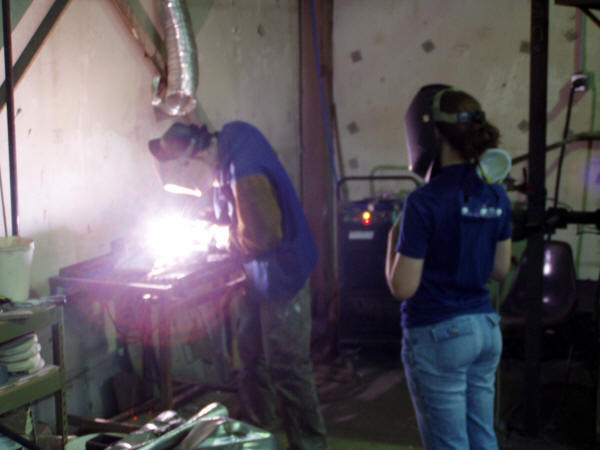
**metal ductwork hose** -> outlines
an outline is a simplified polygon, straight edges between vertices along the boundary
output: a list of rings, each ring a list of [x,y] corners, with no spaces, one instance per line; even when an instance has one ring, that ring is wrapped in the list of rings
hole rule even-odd
[[[167,56],[167,80],[161,79],[155,79],[153,105],[170,116],[183,116],[194,110],[197,103],[195,95],[198,82],[198,68],[196,47],[189,13],[185,0],[159,0],[160,12],[164,31]]]

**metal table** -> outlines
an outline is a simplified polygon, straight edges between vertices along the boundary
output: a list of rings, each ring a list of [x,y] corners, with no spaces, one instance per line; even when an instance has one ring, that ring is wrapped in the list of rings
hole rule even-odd
[[[225,254],[208,255],[205,259],[194,264],[150,276],[144,272],[120,269],[118,263],[120,255],[120,249],[113,249],[111,253],[63,268],[59,272],[58,276],[50,278],[51,291],[69,296],[74,295],[82,291],[109,298],[109,293],[117,293],[119,297],[139,302],[140,306],[146,308],[158,307],[158,360],[159,408],[170,409],[173,405],[173,387],[171,369],[171,317],[176,310],[191,303],[197,304],[225,297],[231,298],[242,289],[246,278],[240,264]]]

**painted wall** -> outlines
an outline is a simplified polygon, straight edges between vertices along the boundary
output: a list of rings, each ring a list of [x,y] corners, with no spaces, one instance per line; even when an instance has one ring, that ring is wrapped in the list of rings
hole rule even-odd
[[[514,1],[503,2],[472,0],[453,2],[441,0],[374,0],[367,2],[359,0],[337,0],[334,13],[334,89],[345,175],[367,175],[378,165],[408,165],[403,122],[406,109],[419,87],[427,83],[442,82],[463,88],[480,100],[489,118],[502,130],[501,146],[509,151],[513,157],[527,152],[528,132],[530,2]],[[600,70],[600,29],[573,8],[557,6],[551,1],[548,82],[548,144],[561,140],[565,119],[570,79],[576,71],[583,70],[595,76]],[[580,211],[587,191],[586,210],[596,210],[600,204],[599,174],[600,156],[596,151],[588,163],[585,145],[572,145],[565,160],[559,200]],[[555,235],[570,242],[575,253],[581,248],[580,278],[597,278],[599,255],[598,236],[586,234],[581,238],[576,235],[576,226]],[[597,93],[592,90],[576,97],[570,127],[574,133],[600,129]],[[548,154],[547,185],[549,197],[553,197],[557,151]],[[370,194],[365,187],[356,186],[350,193],[353,199]],[[513,168],[512,176],[521,181],[523,164]],[[406,189],[407,185],[388,185],[379,189]],[[590,168],[590,183],[585,190],[586,167]],[[385,170],[377,174],[392,174]]]
[[[221,128],[224,123],[237,119],[246,120],[256,125],[269,139],[297,186],[299,178],[299,92],[298,13],[297,0],[215,1],[203,27],[195,30],[199,63],[199,84],[197,96],[209,118],[216,128]],[[200,17],[201,1],[188,1],[192,17]]]
[[[35,247],[31,285],[37,295],[49,294],[48,278],[57,274],[60,268],[107,253],[113,240],[132,237],[144,219],[158,213],[164,208],[176,207],[180,201],[162,191],[146,142],[163,132],[172,122],[154,113],[151,105],[152,81],[156,71],[126,27],[112,2],[103,0],[73,0],[68,6],[16,89],[15,97],[20,213],[20,234],[35,239]],[[198,50],[200,80],[196,96],[210,121],[216,128],[231,120],[247,120],[258,126],[272,143],[295,181],[299,180],[298,71],[298,13],[296,0],[269,0],[233,2],[224,0],[192,0],[189,4]],[[107,380],[124,366],[113,340],[104,337],[105,317],[97,303],[81,301],[66,308],[66,323],[70,413],[86,416],[105,415],[115,406]],[[52,2],[39,0],[24,15],[15,30],[15,60]],[[131,4],[162,32],[154,0],[130,0]],[[9,199],[8,151],[0,153],[5,198]],[[7,149],[6,125],[0,127],[0,146]],[[42,344],[49,353],[49,336],[42,336]],[[6,124],[6,109],[0,115],[0,123]]]

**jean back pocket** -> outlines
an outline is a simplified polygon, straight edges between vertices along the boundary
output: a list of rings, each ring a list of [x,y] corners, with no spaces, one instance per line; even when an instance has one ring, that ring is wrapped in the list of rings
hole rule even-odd
[[[473,325],[469,318],[464,317],[448,321],[435,326],[431,330],[432,337],[435,342],[439,342],[450,339],[462,336],[473,334]]]

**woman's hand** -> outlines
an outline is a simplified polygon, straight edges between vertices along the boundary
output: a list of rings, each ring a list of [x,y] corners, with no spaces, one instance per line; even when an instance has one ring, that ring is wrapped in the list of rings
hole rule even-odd
[[[391,290],[390,282],[392,275],[392,270],[395,257],[396,253],[396,249],[398,241],[401,221],[401,215],[399,215],[396,221],[390,229],[388,233],[385,266],[385,272],[387,283]]]

